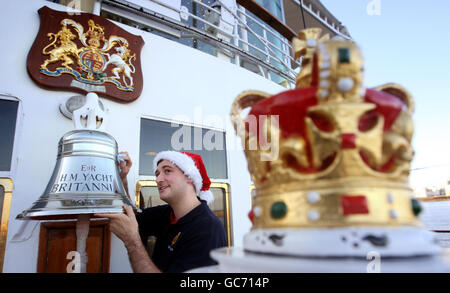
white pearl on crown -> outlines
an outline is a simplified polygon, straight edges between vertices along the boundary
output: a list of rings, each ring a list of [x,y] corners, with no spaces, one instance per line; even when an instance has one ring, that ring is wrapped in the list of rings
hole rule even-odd
[[[352,78],[348,77],[343,77],[345,78],[340,78],[337,85],[339,90],[339,91],[343,92],[347,92],[351,90],[352,89],[354,85],[354,81]]]

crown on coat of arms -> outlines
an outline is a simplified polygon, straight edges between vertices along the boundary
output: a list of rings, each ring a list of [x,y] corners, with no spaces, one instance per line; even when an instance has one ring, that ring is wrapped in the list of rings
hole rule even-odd
[[[102,41],[103,42],[108,42],[105,38],[104,28],[101,26],[97,24],[92,20],[89,20],[88,23],[89,28],[87,32],[83,35],[88,38],[88,39],[87,43],[91,46],[96,48],[100,47]]]
[[[252,229],[364,226],[417,226],[420,207],[412,195],[412,190],[408,184],[410,164],[413,158],[411,142],[413,131],[412,115],[414,108],[413,99],[409,92],[398,84],[387,84],[373,88],[365,88],[363,84],[364,61],[361,50],[354,42],[340,38],[330,39],[326,36],[320,37],[321,29],[308,29],[299,33],[299,37],[293,41],[296,59],[302,57],[302,67],[296,81],[296,88],[273,95],[257,91],[246,91],[238,96],[232,106],[231,119],[242,142],[249,169],[256,191],[249,216],[253,224]],[[250,108],[246,117],[242,117],[242,110]]]

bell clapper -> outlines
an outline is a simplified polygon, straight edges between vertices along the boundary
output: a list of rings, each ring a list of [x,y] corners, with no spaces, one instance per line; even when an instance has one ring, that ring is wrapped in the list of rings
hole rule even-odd
[[[88,93],[86,96],[86,101],[83,107],[73,111],[73,120],[75,125],[75,129],[97,129],[99,130],[104,129],[104,111],[100,108],[98,96],[94,93]],[[80,273],[86,273],[86,267],[88,260],[86,249],[86,241],[89,233],[90,215],[88,214],[79,214],[76,226],[77,246],[77,251],[80,256]],[[98,126],[100,120],[100,127]]]
[[[86,250],[86,241],[88,236],[89,230],[90,218],[90,214],[79,214],[76,226],[77,248],[77,252],[79,253],[80,257],[80,273],[86,273],[86,265],[88,261],[88,258]]]

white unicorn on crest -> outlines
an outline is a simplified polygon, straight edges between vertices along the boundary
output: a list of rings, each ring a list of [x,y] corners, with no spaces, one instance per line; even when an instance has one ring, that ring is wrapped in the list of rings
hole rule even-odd
[[[133,79],[130,73],[135,73],[135,68],[131,62],[131,59],[136,59],[135,54],[130,57],[130,50],[124,46],[121,46],[114,48],[117,53],[110,56],[108,53],[105,53],[109,59],[104,66],[106,67],[110,64],[112,64],[116,67],[112,69],[112,73],[115,75],[111,78],[120,79],[119,73],[123,73],[123,81],[127,87],[132,86],[133,84]],[[126,78],[129,80],[129,84],[127,83]],[[126,60],[129,60],[127,65]]]

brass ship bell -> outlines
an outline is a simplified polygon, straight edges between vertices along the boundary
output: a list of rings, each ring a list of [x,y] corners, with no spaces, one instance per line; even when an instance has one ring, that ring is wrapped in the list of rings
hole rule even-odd
[[[118,146],[114,138],[104,131],[106,114],[99,106],[99,101],[96,94],[90,93],[86,96],[86,101],[82,107],[73,111],[73,119],[76,129],[63,135],[59,142],[56,165],[50,180],[45,190],[38,200],[33,203],[31,207],[18,215],[16,219],[38,220],[75,219],[82,214],[105,213],[119,213],[123,212],[122,204],[131,205],[136,212],[137,210],[126,194],[125,190],[119,175],[119,164],[117,160]],[[85,97],[75,96],[78,100]]]

